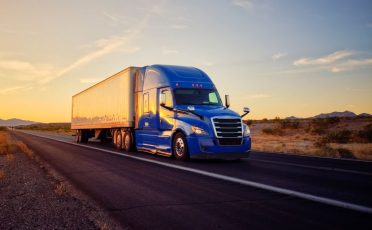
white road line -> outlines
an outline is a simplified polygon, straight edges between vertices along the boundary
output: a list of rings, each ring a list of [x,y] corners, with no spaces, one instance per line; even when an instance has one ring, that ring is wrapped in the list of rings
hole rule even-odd
[[[362,175],[372,176],[372,173],[356,171],[355,170],[351,170],[336,168],[327,167],[315,166],[311,166],[300,164],[283,162],[279,162],[268,160],[253,159],[249,159],[249,161],[254,161],[272,164],[285,165],[298,167],[314,169],[322,170],[331,171],[343,172],[348,173]]]
[[[103,149],[85,145],[64,141],[58,139],[30,133],[24,131],[24,133],[39,137],[53,140],[64,143],[91,149],[105,152],[126,157],[129,158],[147,162],[172,168],[190,172],[214,178],[236,183],[240,184],[270,191],[308,200],[316,202],[334,206],[352,210],[367,213],[372,215],[372,208],[370,207],[355,204],[333,199],[317,196],[305,193],[287,189],[273,186],[252,181],[246,180],[224,175],[201,170],[186,167],[167,163],[135,156],[119,152]]]

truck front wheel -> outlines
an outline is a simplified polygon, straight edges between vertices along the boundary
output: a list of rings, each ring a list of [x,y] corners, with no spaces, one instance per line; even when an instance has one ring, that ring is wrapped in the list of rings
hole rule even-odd
[[[188,148],[186,139],[184,135],[183,134],[179,132],[180,133],[176,133],[174,138],[173,141],[173,154],[175,158],[179,160],[184,161],[188,160],[189,157],[188,152]]]

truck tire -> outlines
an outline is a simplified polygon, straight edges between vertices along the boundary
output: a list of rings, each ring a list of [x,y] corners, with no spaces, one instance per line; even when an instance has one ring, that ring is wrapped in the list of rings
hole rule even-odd
[[[81,132],[80,139],[81,139],[80,142],[83,143],[87,143],[89,138],[89,131],[87,130],[81,130],[80,134]]]
[[[132,136],[132,132],[129,130],[127,130],[124,134],[123,143],[123,147],[126,152],[132,152],[134,148],[133,149],[134,145]]]
[[[115,145],[116,149],[121,150],[122,148],[122,133],[119,129],[116,133],[115,140]]]
[[[172,150],[174,157],[178,160],[185,161],[189,159],[188,148],[186,139],[184,135],[180,132],[179,132],[177,133],[176,133],[174,138],[173,141]]]

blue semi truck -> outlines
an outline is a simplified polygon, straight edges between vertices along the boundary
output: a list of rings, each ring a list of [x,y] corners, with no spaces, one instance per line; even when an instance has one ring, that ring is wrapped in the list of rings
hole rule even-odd
[[[128,151],[143,151],[168,156],[173,156],[180,160],[186,160],[190,158],[203,158],[234,159],[245,158],[249,156],[251,147],[250,131],[248,126],[242,122],[242,117],[249,113],[249,108],[244,108],[244,114],[240,115],[228,108],[230,104],[228,95],[225,96],[225,104],[223,104],[216,88],[209,76],[199,69],[191,67],[164,65],[153,65],[142,67],[129,67],[81,92],[72,97],[72,111],[71,128],[76,131],[76,143],[86,143],[91,137],[103,141],[111,140],[117,149]]]

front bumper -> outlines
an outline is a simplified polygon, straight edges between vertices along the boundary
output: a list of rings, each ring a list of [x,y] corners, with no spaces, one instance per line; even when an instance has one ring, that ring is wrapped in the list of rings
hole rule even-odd
[[[251,148],[251,137],[243,137],[242,144],[238,145],[219,145],[217,140],[209,137],[188,137],[187,139],[189,151],[190,158],[195,159],[236,159],[245,158],[249,157]]]

